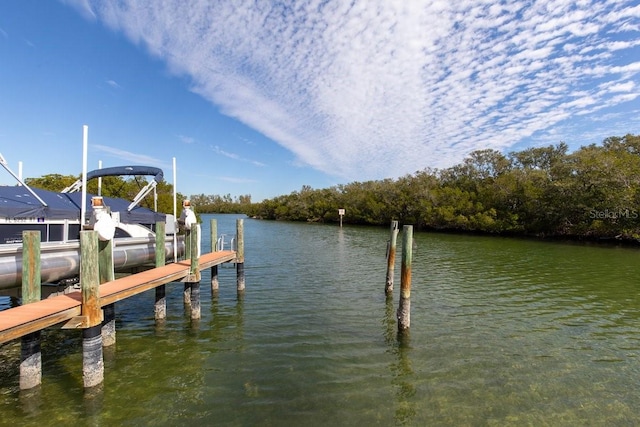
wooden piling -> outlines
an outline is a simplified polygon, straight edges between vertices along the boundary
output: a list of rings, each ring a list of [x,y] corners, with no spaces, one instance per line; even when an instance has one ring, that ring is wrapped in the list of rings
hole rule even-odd
[[[185,232],[185,259],[192,259],[192,245],[191,241],[192,231],[188,228]],[[191,300],[191,284],[190,280],[186,280],[184,283],[183,297],[183,301],[185,305],[190,304]]]
[[[39,231],[23,231],[22,236],[23,241],[22,258],[22,304],[27,304],[40,301],[41,297],[41,278],[40,247],[41,239]],[[33,388],[41,384],[42,376],[41,335],[40,330],[26,335],[21,338],[20,383],[20,389],[24,390]]]
[[[387,253],[387,269],[386,278],[385,293],[388,297],[392,294],[394,283],[394,279],[395,261],[396,253],[397,237],[399,230],[398,225],[398,221],[393,220],[391,224],[390,237]]]
[[[80,264],[80,275],[82,300],[81,315],[85,321],[83,332],[83,379],[85,388],[95,387],[104,381],[104,368],[101,327],[102,321],[102,311],[100,305],[99,287],[100,283],[98,252],[98,232],[90,230],[82,230],[80,234],[81,259]]]
[[[403,230],[402,259],[401,270],[401,288],[399,306],[397,313],[398,325],[399,332],[403,332],[408,330],[410,326],[410,313],[411,309],[410,305],[411,285],[411,276],[413,229],[413,225],[404,225]]]
[[[212,218],[210,222],[211,234],[211,252],[216,252],[220,249],[217,246],[217,220]],[[216,265],[211,268],[211,286],[212,296],[217,295],[219,289],[218,266]]]
[[[190,288],[191,319],[201,319],[200,290],[200,283],[201,277],[199,269],[198,246],[198,242],[199,228],[197,224],[193,224],[191,231],[191,237],[190,241],[191,249],[190,253],[191,257],[190,270],[188,280]]]
[[[240,294],[244,292],[245,288],[244,256],[244,240],[243,223],[243,219],[237,219],[236,224],[236,243],[237,247],[236,252],[237,291]]]
[[[165,236],[166,230],[164,222],[157,222],[155,232],[156,236],[155,253],[155,267],[160,267],[164,266],[166,261],[165,248]],[[166,319],[166,285],[161,285],[155,288],[155,300],[154,311],[156,320],[161,320]]]
[[[98,247],[99,280],[100,284],[109,282],[115,279],[113,259],[113,239],[106,241],[98,240]],[[115,308],[115,303],[107,305],[103,309],[104,317],[101,329],[102,341],[102,345],[106,347],[115,345],[116,341]]]

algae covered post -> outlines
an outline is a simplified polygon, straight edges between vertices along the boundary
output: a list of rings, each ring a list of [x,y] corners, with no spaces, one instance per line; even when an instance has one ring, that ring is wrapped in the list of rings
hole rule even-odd
[[[199,249],[198,245],[199,235],[199,227],[196,223],[191,229],[190,241],[191,251],[190,249],[191,258],[190,269],[188,278],[190,291],[191,319],[200,319],[201,315],[200,294],[200,283],[201,277],[199,267]]]
[[[217,219],[211,219],[210,222],[211,252],[216,252],[220,250],[224,248],[218,248],[217,241]],[[212,295],[216,295],[219,289],[218,268],[219,266],[215,265],[211,267],[211,289]]]
[[[23,231],[22,264],[22,303],[27,304],[39,301],[41,297],[40,252],[40,243],[41,239],[39,231]],[[20,383],[20,390],[29,389],[38,386],[41,382],[42,377],[41,332],[37,331],[26,335],[21,338]]]
[[[411,305],[410,301],[411,291],[411,273],[412,255],[413,233],[413,225],[404,225],[403,230],[402,261],[401,268],[401,288],[399,306],[397,313],[399,331],[401,332],[409,329],[410,325],[410,317]]]
[[[237,292],[240,294],[244,292],[245,288],[244,256],[244,225],[242,219],[237,219],[236,225],[237,231],[236,265],[237,273]]]
[[[393,290],[394,280],[395,260],[397,240],[397,236],[399,231],[398,226],[398,221],[392,221],[391,226],[390,234],[390,238],[387,250],[387,272],[386,276],[385,293],[390,297]]]
[[[161,267],[165,265],[165,222],[157,222],[156,225],[155,259],[155,267]],[[154,313],[156,321],[166,319],[166,285],[163,284],[155,288],[155,298]]]
[[[102,314],[99,291],[100,282],[98,252],[98,231],[82,230],[80,234],[81,259],[80,272],[82,300],[81,313],[86,320],[85,328],[82,332],[83,342],[83,379],[85,388],[93,387],[102,383],[104,379],[104,369],[101,327],[102,323]]]

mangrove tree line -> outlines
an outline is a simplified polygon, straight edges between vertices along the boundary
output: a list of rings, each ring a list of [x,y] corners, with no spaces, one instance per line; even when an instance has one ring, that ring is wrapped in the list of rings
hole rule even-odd
[[[640,236],[640,135],[627,135],[623,137],[609,137],[600,144],[589,145],[570,153],[566,144],[530,148],[505,155],[496,150],[486,149],[473,152],[461,163],[443,170],[427,169],[400,178],[358,182],[321,189],[303,186],[301,190],[257,203],[243,205],[241,210],[249,216],[277,220],[334,222],[339,220],[338,209],[345,209],[344,223],[375,225],[387,225],[393,220],[425,230],[452,230],[504,234],[630,239],[637,240]]]

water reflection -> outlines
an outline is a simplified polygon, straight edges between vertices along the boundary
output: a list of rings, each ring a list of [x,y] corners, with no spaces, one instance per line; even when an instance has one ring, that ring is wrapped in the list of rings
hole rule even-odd
[[[93,387],[84,389],[84,417],[87,421],[87,425],[100,425],[100,416],[104,408],[104,383],[103,383]]]
[[[19,399],[20,407],[22,411],[25,415],[32,416],[37,415],[40,411],[43,403],[42,394],[42,390],[41,385],[33,388],[19,391]]]
[[[415,377],[410,357],[411,353],[410,336],[410,331],[406,330],[398,333],[398,338],[397,355],[398,359],[396,364],[392,369],[394,376],[393,384],[396,386],[397,405],[395,413],[396,422],[404,425],[412,422],[417,413],[417,405],[415,399],[416,392]]]
[[[398,329],[396,310],[393,300],[392,294],[386,294],[385,315],[383,321],[384,325],[384,337],[390,351],[396,357],[389,367],[392,377],[392,383],[395,389],[395,418],[396,424],[403,425],[411,424],[415,417],[417,412],[415,376],[413,370],[411,360],[411,336],[409,328],[402,331]]]

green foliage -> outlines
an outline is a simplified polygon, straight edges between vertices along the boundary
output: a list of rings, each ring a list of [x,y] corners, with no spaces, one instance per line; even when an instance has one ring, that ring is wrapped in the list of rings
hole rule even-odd
[[[601,145],[589,145],[569,154],[565,143],[544,147],[535,147],[506,155],[494,150],[473,151],[462,163],[443,170],[425,170],[394,180],[356,182],[316,191],[305,185],[300,191],[251,205],[246,213],[266,219],[301,221],[339,221],[338,208],[346,209],[343,223],[385,225],[394,220],[413,225],[418,229],[458,230],[475,232],[601,238],[637,239],[640,233],[640,135],[606,138]]]
[[[243,195],[234,199],[229,193],[223,196],[215,195],[208,195],[200,194],[198,195],[191,195],[190,200],[193,207],[200,213],[242,213],[249,212],[251,207],[251,195]]]
[[[74,176],[70,175],[48,174],[38,178],[25,178],[24,183],[31,187],[57,192],[61,191],[75,182],[78,178]]]

